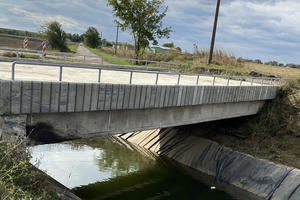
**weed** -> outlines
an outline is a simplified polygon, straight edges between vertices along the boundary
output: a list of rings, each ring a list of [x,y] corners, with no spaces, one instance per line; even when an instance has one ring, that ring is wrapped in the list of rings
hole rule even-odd
[[[46,185],[45,186],[44,176],[42,173],[34,169],[34,167],[29,163],[30,155],[26,148],[24,142],[16,139],[12,139],[10,140],[0,140],[0,145],[0,199],[12,200],[47,199],[51,194],[45,191]],[[55,197],[50,199],[59,199]]]

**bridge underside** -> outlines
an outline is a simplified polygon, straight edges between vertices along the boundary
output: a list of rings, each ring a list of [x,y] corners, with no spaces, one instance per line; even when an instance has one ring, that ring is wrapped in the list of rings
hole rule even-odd
[[[246,116],[256,114],[263,105],[264,101],[252,101],[250,102],[243,102],[201,105],[180,107],[174,107],[150,109],[130,110],[119,110],[103,111],[85,112],[65,113],[35,114],[27,115],[27,126],[31,132],[31,137],[44,143],[51,142],[56,142],[50,140],[55,140],[60,141],[109,135],[151,129],[171,127],[210,121],[232,118]]]

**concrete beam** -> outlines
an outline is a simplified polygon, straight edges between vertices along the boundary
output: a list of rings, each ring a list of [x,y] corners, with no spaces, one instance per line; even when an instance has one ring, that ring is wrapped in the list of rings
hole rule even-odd
[[[149,129],[171,127],[197,123],[251,115],[256,114],[263,105],[264,101],[253,101],[251,102],[225,103],[221,104],[211,104],[191,106],[148,109],[111,110],[104,111],[84,112],[62,113],[34,114],[28,115],[27,122],[27,126],[33,127],[42,124],[46,125],[62,138],[66,139],[83,138],[98,136],[109,135]]]

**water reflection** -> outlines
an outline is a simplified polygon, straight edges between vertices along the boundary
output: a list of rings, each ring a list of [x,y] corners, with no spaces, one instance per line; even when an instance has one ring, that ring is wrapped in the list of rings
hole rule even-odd
[[[129,149],[106,138],[102,137],[102,138],[87,139],[63,143],[57,144],[37,145],[39,146],[30,147],[32,154],[31,163],[37,163],[34,161],[38,160],[39,169],[46,171],[48,175],[49,175],[67,187],[72,188],[100,181],[106,180],[110,178],[128,174],[150,166],[154,164],[154,160],[148,159],[137,152]]]
[[[101,138],[86,139],[57,144],[42,145],[31,147],[32,155],[32,162],[37,159],[40,159],[39,164],[39,168],[45,171],[51,176],[64,185],[72,189],[80,197],[87,200],[98,199],[115,199],[122,200],[145,199],[161,199],[165,200],[169,199],[176,200],[190,199],[192,200],[197,199],[232,200],[233,198],[223,192],[217,191],[211,191],[209,187],[198,182],[171,165],[168,161],[160,159],[154,159],[129,148],[125,145],[123,145],[110,138]]]

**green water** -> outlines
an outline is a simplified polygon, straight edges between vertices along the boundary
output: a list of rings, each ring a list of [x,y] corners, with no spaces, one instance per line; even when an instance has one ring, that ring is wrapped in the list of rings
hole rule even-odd
[[[39,167],[59,182],[71,189],[80,197],[87,200],[106,199],[129,200],[141,200],[145,199],[154,200],[181,200],[185,199],[198,200],[233,200],[233,198],[223,192],[216,190],[211,190],[210,187],[197,181],[176,168],[170,162],[163,159],[158,159],[152,156],[148,153],[142,153],[127,146],[121,144],[111,139],[102,137],[102,138],[87,139],[58,144],[40,145],[31,147],[32,157],[32,163],[38,163]]]

